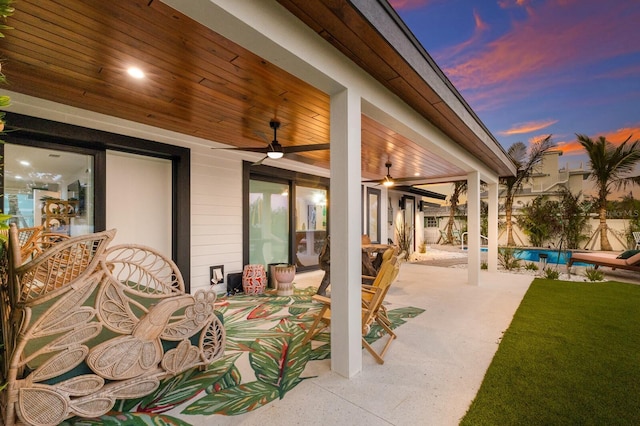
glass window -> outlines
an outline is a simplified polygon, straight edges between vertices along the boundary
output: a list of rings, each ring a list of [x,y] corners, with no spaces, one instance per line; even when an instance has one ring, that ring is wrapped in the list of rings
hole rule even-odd
[[[73,236],[94,232],[94,197],[93,156],[65,151],[39,148],[14,144],[4,144],[4,184],[3,207],[5,213],[13,216],[10,222],[15,222],[19,228],[44,225],[46,232],[62,233]]]
[[[318,265],[318,257],[324,243],[326,237],[327,227],[327,189],[300,186],[296,186],[296,224],[295,228],[296,236],[295,246],[296,250],[296,263],[301,266],[306,267]]]
[[[367,188],[367,208],[368,216],[367,214],[368,231],[367,233],[372,243],[380,243],[380,233],[381,229],[380,222],[380,200],[381,192],[379,189],[371,188]]]
[[[437,218],[435,217],[426,217],[424,218],[425,222],[425,227],[429,228],[432,227],[438,227],[437,220]]]
[[[272,263],[289,263],[289,188],[288,184],[261,181],[251,179],[249,189],[249,264],[262,264],[266,266]]]

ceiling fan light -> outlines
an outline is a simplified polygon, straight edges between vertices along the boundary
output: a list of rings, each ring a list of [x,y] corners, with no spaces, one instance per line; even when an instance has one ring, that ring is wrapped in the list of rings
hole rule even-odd
[[[392,178],[390,176],[386,176],[383,183],[383,186],[388,187],[394,186],[394,182]]]
[[[284,154],[283,153],[282,151],[268,151],[267,154],[268,157],[272,159],[278,159],[282,158]]]

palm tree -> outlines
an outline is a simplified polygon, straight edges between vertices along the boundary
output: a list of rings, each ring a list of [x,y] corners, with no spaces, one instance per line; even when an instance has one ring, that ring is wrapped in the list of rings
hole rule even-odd
[[[617,147],[602,136],[594,141],[585,135],[577,134],[578,141],[587,152],[591,169],[589,178],[595,182],[597,193],[596,203],[599,215],[599,226],[595,233],[600,232],[600,250],[613,250],[608,240],[606,216],[607,197],[614,189],[618,190],[630,184],[640,183],[640,178],[636,176],[629,176],[636,165],[640,163],[640,139],[628,145],[631,135]]]
[[[453,244],[453,231],[455,216],[457,212],[458,205],[460,196],[467,192],[468,183],[465,179],[465,181],[458,181],[454,182],[454,189],[453,193],[450,198],[450,205],[449,220],[446,229],[447,240]]]
[[[500,182],[504,188],[503,196],[505,200],[504,204],[506,221],[507,243],[508,246],[515,246],[515,241],[513,235],[512,213],[514,196],[530,178],[535,169],[541,162],[545,153],[556,145],[551,141],[551,134],[543,139],[534,142],[528,151],[525,144],[521,142],[517,142],[509,147],[507,153],[517,167],[517,172],[515,176],[509,176],[500,178]]]

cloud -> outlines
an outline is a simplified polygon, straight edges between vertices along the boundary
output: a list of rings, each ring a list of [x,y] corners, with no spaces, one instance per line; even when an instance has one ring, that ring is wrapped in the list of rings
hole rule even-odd
[[[563,153],[563,155],[585,155],[585,152],[583,148],[577,140],[569,141],[559,142],[557,146]]]
[[[544,121],[538,121],[516,124],[512,128],[503,131],[499,131],[498,134],[505,136],[509,136],[513,135],[530,133],[535,132],[548,127],[558,122],[558,120],[546,120]]]
[[[471,37],[463,42],[446,50],[446,53],[442,54],[438,57],[438,61],[448,62],[462,54],[466,49],[472,49],[484,39],[484,36],[490,29],[489,25],[482,19],[478,11],[474,9],[473,13],[474,17],[474,31]]]
[[[615,145],[619,145],[630,137],[631,137],[630,142],[632,142],[640,139],[640,125],[637,126],[621,128],[616,130],[599,133],[595,135],[589,135],[589,138],[596,139],[602,136]],[[582,145],[575,138],[574,140],[559,142],[557,147],[562,150],[563,154],[568,155],[586,155]]]
[[[526,19],[513,21],[510,31],[488,43],[478,43],[470,47],[471,40],[449,48],[447,53],[434,52],[434,57],[442,64],[445,72],[457,88],[473,99],[476,93],[494,97],[504,93],[510,93],[515,87],[522,97],[546,87],[565,84],[573,79],[589,65],[640,51],[640,45],[636,41],[640,36],[640,9],[632,3],[621,4],[596,0],[566,1],[549,1],[535,7],[527,2],[501,2],[506,4],[519,5],[527,10]],[[466,53],[450,57],[451,50]]]
[[[432,0],[390,0],[389,2],[394,9],[398,11],[401,10],[406,10],[417,9],[426,6]]]
[[[630,142],[632,142],[640,139],[640,125],[637,127],[632,127],[622,128],[608,133],[604,135],[607,140],[617,145],[623,142],[630,137]]]
[[[528,13],[532,13],[532,10],[530,6],[531,0],[500,0],[496,3],[498,3],[499,7],[504,9],[515,8],[524,8]]]
[[[605,79],[614,79],[630,77],[640,77],[640,64],[633,64],[629,66],[623,66],[598,75],[598,78]]]

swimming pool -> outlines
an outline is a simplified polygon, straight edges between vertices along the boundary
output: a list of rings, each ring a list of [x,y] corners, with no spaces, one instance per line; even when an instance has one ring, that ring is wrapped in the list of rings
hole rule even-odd
[[[530,262],[540,262],[540,254],[547,254],[547,264],[566,264],[571,255],[569,251],[564,251],[558,252],[557,250],[545,249],[518,249],[514,256],[525,261]]]
[[[515,257],[526,262],[540,262],[540,254],[547,254],[547,264],[552,265],[566,265],[569,258],[571,258],[571,252],[566,250],[559,253],[557,250],[545,249],[523,248],[516,248],[516,252]],[[485,252],[487,251],[487,247],[481,247],[479,251]],[[575,265],[587,265],[584,263],[576,262]],[[467,251],[467,246],[463,250]]]
[[[547,249],[525,248],[517,248],[515,256],[516,257],[527,262],[540,262],[540,254],[547,254],[547,264],[553,265],[558,264],[565,265],[570,257],[570,251],[561,251],[559,254],[557,250]],[[487,247],[482,246],[481,249],[482,252],[487,252]],[[575,265],[587,265],[582,263],[576,262]],[[467,250],[466,246],[463,250]]]

